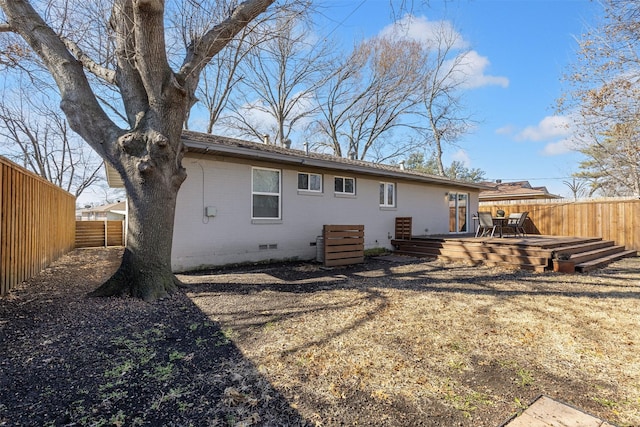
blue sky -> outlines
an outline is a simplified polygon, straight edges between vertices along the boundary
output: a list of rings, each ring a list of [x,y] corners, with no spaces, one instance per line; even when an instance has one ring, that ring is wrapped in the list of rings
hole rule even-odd
[[[444,159],[447,164],[454,160],[462,160],[470,167],[485,170],[488,180],[529,180],[533,186],[546,186],[552,193],[569,196],[568,187],[561,182],[577,170],[580,154],[567,150],[571,143],[567,128],[568,118],[559,116],[555,110],[555,102],[567,86],[561,79],[569,64],[576,60],[577,38],[596,21],[600,10],[596,2],[577,0],[443,0],[407,0],[411,5],[416,24],[428,25],[431,21],[450,21],[474,53],[477,63],[475,78],[478,84],[464,93],[465,105],[479,122],[473,131],[460,140],[457,147],[447,146]],[[327,20],[320,19],[319,33],[329,34],[342,42],[348,48],[356,41],[376,35],[392,23],[394,18],[389,0],[323,0],[315,3]]]
[[[509,181],[529,180],[533,186],[546,186],[550,192],[569,197],[571,192],[564,183],[577,170],[581,155],[569,150],[571,139],[567,129],[568,118],[558,116],[555,110],[556,100],[567,86],[561,79],[569,64],[576,60],[577,39],[598,17],[601,7],[594,1],[580,0],[312,0],[319,13],[315,18],[317,37],[336,40],[336,49],[351,50],[358,41],[375,36],[386,30],[406,13],[398,7],[401,3],[410,5],[416,34],[428,32],[429,25],[441,21],[450,23],[474,54],[473,86],[464,92],[464,102],[478,123],[471,132],[459,140],[457,146],[445,146],[444,162],[447,166],[453,159],[462,161],[469,167],[482,169],[487,179]],[[102,195],[83,194],[83,199],[93,199]]]

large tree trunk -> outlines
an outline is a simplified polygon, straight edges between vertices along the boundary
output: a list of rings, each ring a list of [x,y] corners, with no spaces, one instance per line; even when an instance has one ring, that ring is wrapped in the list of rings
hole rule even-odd
[[[128,295],[150,301],[167,296],[177,289],[178,281],[171,271],[171,255],[176,201],[179,188],[186,177],[186,170],[181,166],[185,149],[180,138],[184,114],[184,97],[180,91],[168,90],[163,93],[166,99],[170,99],[157,115],[152,112],[138,123],[139,130],[133,130],[119,137],[116,144],[119,148],[119,162],[113,165],[120,171],[127,193],[128,201],[128,223],[127,244],[120,268],[112,277],[89,295],[94,296],[119,296]]]
[[[90,296],[130,296],[150,301],[168,296],[177,289],[179,282],[171,270],[171,254],[174,218],[177,190],[158,188],[153,191],[147,192],[137,192],[137,194],[145,194],[144,198],[136,197],[134,193],[127,198],[129,206],[127,243],[120,267],[111,278],[90,294]]]

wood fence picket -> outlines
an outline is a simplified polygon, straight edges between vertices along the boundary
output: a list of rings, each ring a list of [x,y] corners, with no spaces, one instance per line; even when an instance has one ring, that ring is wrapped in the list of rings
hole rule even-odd
[[[17,285],[38,273],[53,261],[73,249],[75,240],[75,197],[33,173],[0,156],[0,295],[4,295]]]

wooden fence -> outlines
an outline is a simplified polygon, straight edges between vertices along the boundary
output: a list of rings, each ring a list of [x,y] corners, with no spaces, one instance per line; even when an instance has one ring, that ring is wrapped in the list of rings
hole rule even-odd
[[[117,246],[124,246],[124,221],[110,220],[104,221],[76,221],[76,233],[75,248]]]
[[[360,263],[364,263],[364,225],[323,225],[324,256],[324,266],[336,266]]]
[[[17,285],[38,273],[53,261],[74,248],[75,234],[75,197],[38,176],[0,156],[0,295],[4,295]]]
[[[640,199],[604,199],[572,202],[568,200],[544,201],[482,202],[479,207],[479,211],[491,211],[495,217],[497,209],[503,209],[507,214],[528,211],[530,220],[525,223],[527,233],[557,236],[600,237],[606,240],[612,240],[628,249],[640,251]]]

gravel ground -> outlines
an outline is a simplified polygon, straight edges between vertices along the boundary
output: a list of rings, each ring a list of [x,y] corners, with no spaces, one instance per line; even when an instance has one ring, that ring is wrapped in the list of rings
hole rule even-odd
[[[143,425],[246,426],[257,425],[498,426],[543,393],[619,425],[640,425],[640,258],[629,258],[587,275],[538,274],[494,268],[408,259],[397,263],[369,258],[365,264],[326,270],[313,263],[244,266],[179,276],[187,284],[184,291],[152,304],[130,299],[85,297],[117,268],[121,248],[74,250],[0,301],[0,426]]]

